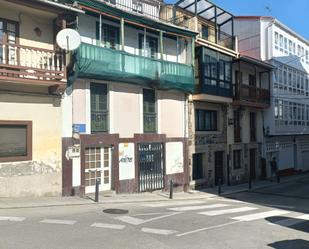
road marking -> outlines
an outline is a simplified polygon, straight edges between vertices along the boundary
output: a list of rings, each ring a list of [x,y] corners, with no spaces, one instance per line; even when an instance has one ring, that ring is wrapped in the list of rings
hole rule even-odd
[[[276,225],[288,227],[298,224],[302,223],[309,220],[309,216],[307,213],[306,215],[302,215],[294,218],[290,218],[281,220],[278,221],[273,223],[269,223],[269,225]]]
[[[139,225],[145,222],[143,219],[141,219],[129,216],[122,216],[114,218],[116,219],[126,223],[133,225]]]
[[[121,230],[125,228],[125,225],[110,224],[104,223],[93,223],[91,226],[91,227],[104,228],[117,230]]]
[[[151,203],[144,204],[141,206],[148,207],[162,207],[173,206],[190,205],[205,204],[205,201],[172,201],[170,202],[165,201],[161,202]]]
[[[229,209],[219,210],[204,212],[200,212],[199,214],[211,216],[215,216],[219,215],[228,214],[244,212],[255,210],[259,209],[258,208],[252,207],[239,207],[241,208],[237,208]]]
[[[258,213],[247,215],[235,217],[231,218],[234,220],[245,221],[252,221],[256,220],[270,217],[275,216],[282,215],[290,213],[289,211],[277,210],[274,210],[270,211]]]
[[[188,206],[172,208],[168,208],[168,210],[177,211],[190,211],[206,209],[218,208],[230,206],[229,204],[214,204],[212,205],[208,205],[192,206]]]
[[[248,202],[240,201],[241,200],[230,199],[216,198],[214,198],[218,201],[227,202],[233,203],[248,204]]]
[[[0,217],[0,221],[6,221],[17,222],[21,222],[25,220],[27,218],[23,217]]]
[[[65,220],[49,219],[45,219],[39,222],[41,223],[56,224],[69,225],[73,225],[77,222],[73,220]]]
[[[162,235],[170,235],[178,232],[174,230],[155,229],[151,228],[142,228],[141,231],[147,233]]]
[[[293,209],[296,207],[292,206],[282,205],[270,204],[266,204],[260,203],[259,205],[267,206],[271,207],[280,208],[289,209]]]
[[[180,212],[172,212],[174,213],[169,213],[165,215],[160,216],[149,219],[143,219],[137,218],[130,216],[124,216],[116,217],[114,218],[123,222],[128,223],[132,225],[138,225],[153,221],[161,219],[172,216],[182,213]]]
[[[156,215],[167,214],[167,212],[159,212],[157,213],[144,213],[132,215],[133,217],[142,216],[151,216]]]
[[[200,232],[203,231],[219,228],[234,224],[242,222],[240,221],[234,221],[232,222],[226,223],[219,225],[203,228],[191,231],[176,235],[178,237],[186,236],[187,235]]]

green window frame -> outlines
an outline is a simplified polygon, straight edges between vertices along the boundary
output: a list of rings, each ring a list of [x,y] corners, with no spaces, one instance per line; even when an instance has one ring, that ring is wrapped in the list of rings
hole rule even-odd
[[[150,89],[143,89],[143,119],[144,133],[156,133],[157,129],[157,122],[156,103],[156,95],[154,90]]]
[[[217,111],[211,110],[206,110],[196,109],[195,112],[195,127],[196,131],[218,131]]]
[[[106,84],[95,83],[91,83],[90,87],[91,97],[91,133],[108,132],[109,128],[108,121],[109,121],[108,100],[108,88]]]

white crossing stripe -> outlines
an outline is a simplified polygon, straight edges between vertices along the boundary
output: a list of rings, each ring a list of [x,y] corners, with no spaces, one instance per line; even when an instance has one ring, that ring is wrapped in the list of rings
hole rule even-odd
[[[91,226],[91,227],[104,228],[108,229],[121,230],[125,228],[125,225],[110,224],[104,223],[93,223]]]
[[[133,225],[139,225],[145,222],[143,219],[141,219],[129,216],[122,216],[114,218],[116,219],[126,223]]]
[[[149,222],[161,219],[172,216],[179,214],[181,214],[181,212],[174,212],[172,213],[167,213],[167,214],[152,218],[148,219],[141,219],[130,216],[124,216],[116,217],[115,219],[119,220],[123,222],[128,223],[132,225],[138,225]]]
[[[302,223],[309,220],[309,216],[308,214],[306,215],[302,215],[294,218],[290,218],[281,220],[278,221],[273,223],[268,223],[271,225],[278,225],[288,227]]]
[[[39,222],[41,223],[56,224],[69,225],[73,225],[77,222],[73,220],[65,220],[49,219],[45,219]]]
[[[178,232],[174,230],[155,229],[151,228],[142,228],[141,230],[142,232],[155,234],[162,235],[170,235]]]
[[[177,211],[193,211],[207,209],[218,208],[230,206],[229,204],[211,204],[213,205],[208,205],[192,206],[177,207],[173,208],[168,208],[168,210]]]
[[[274,210],[270,211],[258,213],[247,215],[235,217],[231,218],[234,220],[245,221],[252,221],[256,220],[270,217],[275,216],[282,215],[290,213],[289,211],[277,210]]]
[[[259,209],[258,208],[252,207],[242,207],[238,208],[229,209],[217,210],[204,212],[200,212],[199,214],[211,216],[215,216],[219,215],[228,214],[244,212],[255,210]]]
[[[17,222],[21,222],[25,220],[27,218],[23,217],[0,217],[0,221],[6,221]]]
[[[173,201],[169,202],[165,201],[160,201],[162,202],[157,202],[144,204],[141,206],[148,207],[162,207],[173,206],[190,205],[204,204],[206,202],[204,201]]]

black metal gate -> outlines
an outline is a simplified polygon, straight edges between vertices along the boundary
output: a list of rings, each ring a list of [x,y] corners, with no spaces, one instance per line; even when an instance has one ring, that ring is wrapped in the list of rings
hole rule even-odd
[[[141,192],[157,190],[164,188],[164,165],[163,160],[164,162],[163,151],[163,144],[159,143],[151,143],[147,144],[139,144],[138,147],[139,169],[139,191]]]

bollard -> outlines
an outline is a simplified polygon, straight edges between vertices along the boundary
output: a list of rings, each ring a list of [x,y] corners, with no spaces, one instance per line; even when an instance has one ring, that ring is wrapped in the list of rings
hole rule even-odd
[[[169,185],[170,189],[170,194],[169,198],[172,199],[173,199],[173,182],[174,181],[170,180],[170,187]]]
[[[276,174],[277,178],[277,182],[279,185],[280,181],[280,175],[277,171],[277,176]]]
[[[100,180],[98,179],[96,179],[95,188],[95,202],[99,202],[99,190]]]
[[[221,195],[222,192],[221,187],[221,183],[222,181],[220,177],[218,180],[218,195]]]
[[[250,176],[249,179],[249,189],[252,189],[252,180]]]

